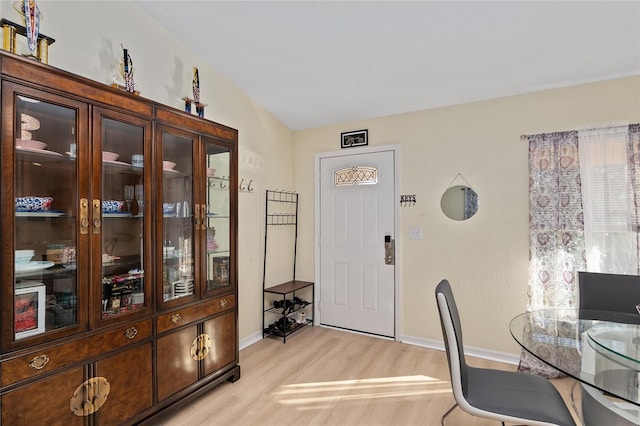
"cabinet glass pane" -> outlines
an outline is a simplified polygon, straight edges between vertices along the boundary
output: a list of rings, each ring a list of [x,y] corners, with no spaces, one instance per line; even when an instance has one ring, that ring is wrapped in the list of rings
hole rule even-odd
[[[78,191],[76,184],[77,166],[73,153],[76,145],[76,110],[19,95],[15,99],[15,132],[16,136],[15,147],[15,239],[14,336],[16,340],[44,333],[51,330],[77,324],[77,304],[78,284],[76,270]]]
[[[207,291],[229,286],[230,232],[229,165],[230,157],[228,149],[206,143],[207,178],[206,203],[207,207],[206,232]]]
[[[102,221],[102,319],[138,310],[144,307],[144,294],[145,290],[143,265],[144,219],[144,162],[140,163],[144,158],[144,128],[103,117],[101,125],[102,133]]]
[[[193,139],[165,133],[162,136],[163,173],[163,300],[166,301],[194,294],[194,229],[192,216],[193,200]]]

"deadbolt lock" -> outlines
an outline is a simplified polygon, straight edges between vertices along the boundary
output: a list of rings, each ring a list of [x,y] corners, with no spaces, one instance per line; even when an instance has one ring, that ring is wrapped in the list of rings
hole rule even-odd
[[[385,236],[384,246],[385,252],[385,256],[384,260],[386,265],[395,265],[395,240],[389,235]]]

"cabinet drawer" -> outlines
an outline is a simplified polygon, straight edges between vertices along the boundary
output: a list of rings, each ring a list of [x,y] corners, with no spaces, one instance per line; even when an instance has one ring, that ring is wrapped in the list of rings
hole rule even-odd
[[[150,336],[152,332],[152,323],[150,319],[142,322],[125,326],[97,335],[74,342],[32,352],[17,358],[6,361],[2,365],[2,386],[6,386],[29,378],[89,359],[139,341]]]
[[[235,295],[229,295],[213,299],[209,302],[205,302],[199,305],[176,310],[157,317],[157,333],[162,333],[180,326],[198,321],[209,316],[235,308]]]

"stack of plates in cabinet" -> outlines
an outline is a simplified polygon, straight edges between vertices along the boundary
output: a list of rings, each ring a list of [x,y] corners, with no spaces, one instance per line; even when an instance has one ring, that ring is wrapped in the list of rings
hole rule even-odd
[[[174,283],[174,291],[176,296],[188,295],[193,294],[194,287],[194,283],[192,279],[188,281],[178,281]]]

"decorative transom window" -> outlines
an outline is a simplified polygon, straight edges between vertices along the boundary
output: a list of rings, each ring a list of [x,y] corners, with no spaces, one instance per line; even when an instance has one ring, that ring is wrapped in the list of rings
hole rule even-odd
[[[362,185],[374,185],[378,183],[378,172],[377,168],[371,167],[360,167],[355,166],[335,171],[334,176],[334,180],[335,186]]]

